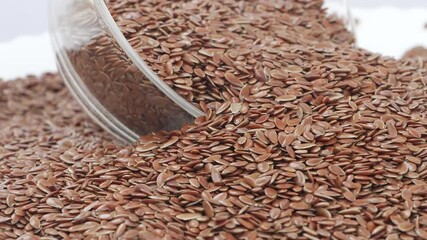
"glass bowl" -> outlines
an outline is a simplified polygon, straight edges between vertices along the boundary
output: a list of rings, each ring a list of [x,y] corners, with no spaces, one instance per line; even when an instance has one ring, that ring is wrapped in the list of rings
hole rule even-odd
[[[134,50],[119,29],[105,4],[104,0],[50,0],[50,32],[56,55],[58,69],[70,91],[94,120],[121,141],[127,143],[136,141],[141,135],[164,130],[168,131],[178,129],[187,123],[193,122],[194,118],[205,115],[200,109],[186,100],[172,89],[153,72]],[[148,41],[144,43],[149,47],[159,43],[155,41]]]

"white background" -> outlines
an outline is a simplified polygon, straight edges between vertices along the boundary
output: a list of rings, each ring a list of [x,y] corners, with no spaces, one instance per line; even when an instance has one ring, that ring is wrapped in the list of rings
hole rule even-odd
[[[47,30],[48,18],[48,0],[0,0],[0,41],[5,41],[10,40],[17,36],[24,34],[39,34],[44,32]]]
[[[56,71],[55,63],[48,34],[48,0],[0,0],[0,79],[11,79],[29,74],[40,74],[47,71]],[[350,0],[354,15],[361,22],[357,30],[358,45],[364,48],[391,56],[398,57],[411,46],[423,44],[427,47],[427,29],[422,28],[427,21],[427,0]],[[328,6],[338,11],[343,11],[341,0],[326,0]],[[393,8],[386,7],[379,10],[379,6],[392,6]]]
[[[56,71],[56,67],[48,33],[48,0],[0,0],[0,77],[7,80],[32,74],[38,75],[48,71]]]

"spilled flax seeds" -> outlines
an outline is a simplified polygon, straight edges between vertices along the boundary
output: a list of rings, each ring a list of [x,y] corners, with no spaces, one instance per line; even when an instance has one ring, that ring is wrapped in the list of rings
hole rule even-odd
[[[413,58],[420,58],[427,59],[427,49],[421,46],[417,46],[412,48],[406,52],[405,53],[403,57],[404,59]]]
[[[45,75],[43,82],[32,79],[0,84],[0,111],[1,127],[0,170],[1,181],[0,198],[0,238],[17,238],[28,239],[40,237],[83,239],[393,239],[427,239],[427,177],[426,109],[427,69],[420,68],[419,60],[395,60],[350,47],[344,38],[334,38],[335,21],[326,17],[320,7],[320,1],[193,1],[178,2],[163,1],[158,8],[153,1],[136,1],[109,2],[110,7],[131,21],[137,22],[133,28],[145,40],[144,28],[171,34],[186,32],[185,24],[169,27],[161,23],[173,17],[186,16],[191,25],[217,26],[215,32],[220,40],[214,48],[224,50],[201,57],[190,49],[198,52],[205,43],[203,39],[210,27],[187,49],[183,46],[171,51],[179,53],[172,62],[157,63],[159,73],[165,71],[164,79],[175,89],[179,89],[175,79],[187,78],[192,81],[189,88],[179,93],[198,105],[207,115],[180,130],[144,135],[135,145],[122,147],[112,144],[106,135],[89,121],[68,95],[55,75]],[[140,52],[141,56],[164,56],[162,46],[169,40],[157,40],[158,46]],[[149,12],[153,19],[136,20],[142,10]],[[235,11],[234,22],[227,15],[227,8]],[[283,16],[285,20],[268,19],[272,15]],[[252,23],[258,18],[267,20],[262,24]],[[244,50],[245,44],[254,45],[251,51]],[[137,24],[154,24],[151,29]],[[204,8],[208,9],[199,16],[195,13]],[[279,27],[287,30],[274,34]],[[236,36],[227,32],[240,31]],[[184,64],[190,73],[184,74]]]
[[[271,86],[283,87],[289,84],[283,81],[289,73],[300,74],[301,61],[299,54],[307,50],[299,46],[311,43],[319,50],[333,51],[328,42],[351,43],[353,39],[341,22],[334,19],[328,19],[321,8],[323,2],[318,0],[305,3],[294,1],[261,0],[251,1],[222,0],[218,1],[173,1],[145,0],[143,1],[107,1],[111,13],[131,45],[157,75],[183,98],[196,105],[202,102],[211,102],[227,100],[237,95],[242,86],[246,84],[253,85],[259,81],[268,81]],[[94,39],[89,43],[69,53],[71,62],[92,94],[118,119],[136,133],[142,134],[160,130],[171,130],[178,129],[185,123],[191,123],[194,119],[157,89],[140,71],[120,48],[118,43],[108,34],[104,33]],[[91,29],[89,24],[93,24],[98,30],[98,20],[92,16],[94,11],[90,11],[85,18],[79,13],[73,23],[83,29]],[[309,58],[315,60],[317,52],[311,52]],[[90,8],[87,3],[80,8]],[[271,73],[277,78],[269,78]]]

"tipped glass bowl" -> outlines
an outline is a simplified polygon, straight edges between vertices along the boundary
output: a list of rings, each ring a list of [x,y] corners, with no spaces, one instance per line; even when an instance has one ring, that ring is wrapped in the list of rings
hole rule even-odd
[[[72,93],[92,118],[105,129],[112,133],[117,139],[127,143],[136,141],[140,135],[163,130],[175,130],[192,121],[196,117],[203,116],[203,112],[183,98],[172,89],[153,72],[134,50],[119,29],[103,0],[50,0],[50,29],[52,40],[56,54],[58,68],[66,84]],[[151,41],[153,45],[158,44]]]

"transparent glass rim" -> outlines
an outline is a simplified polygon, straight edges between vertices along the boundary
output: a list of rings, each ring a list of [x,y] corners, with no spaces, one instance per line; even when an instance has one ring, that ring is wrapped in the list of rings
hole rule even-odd
[[[58,34],[55,30],[57,27],[55,22],[52,18],[49,24],[52,44],[56,53],[57,63],[58,69],[71,93],[93,120],[99,125],[110,132],[116,139],[125,144],[134,142],[138,140],[139,135],[137,134],[121,122],[102,105],[99,101],[84,84],[79,75],[74,68],[69,59],[66,52],[61,49],[58,42],[60,38]],[[119,46],[136,67],[165,95],[182,109],[190,115],[196,118],[205,115],[202,111],[182,97],[164,82],[145,62],[133,48],[122,33],[109,11],[107,6],[104,0],[89,0],[97,13],[100,20]],[[56,10],[50,4],[50,11]],[[53,16],[52,12],[49,15]]]
[[[194,117],[198,117],[206,115],[202,111],[182,97],[182,96],[177,93],[162,80],[160,78],[145,62],[133,48],[122,33],[109,11],[107,6],[104,0],[92,0],[95,6],[115,39],[119,45],[133,62],[146,77],[159,89],[167,96],[179,106],[187,112]]]

